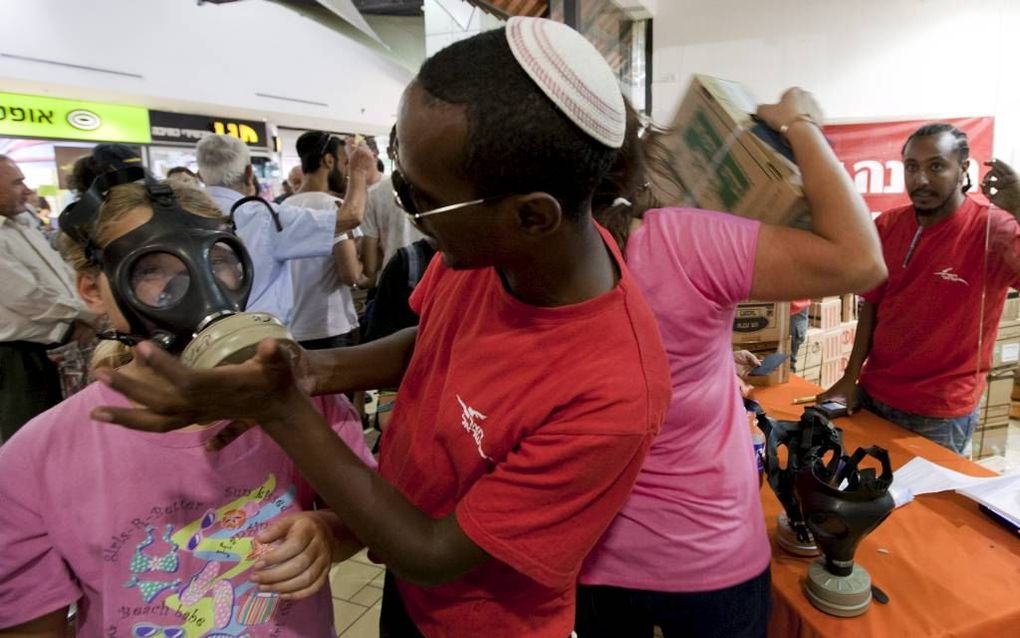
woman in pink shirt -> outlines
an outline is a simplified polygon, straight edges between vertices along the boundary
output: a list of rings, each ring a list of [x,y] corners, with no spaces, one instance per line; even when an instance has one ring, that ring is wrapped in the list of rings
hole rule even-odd
[[[789,300],[872,289],[887,276],[870,212],[820,132],[820,109],[808,92],[791,88],[778,104],[759,107],[759,117],[786,137],[802,170],[805,193],[812,211],[813,232],[769,225],[723,213],[689,209],[648,209],[617,198],[635,201],[646,195],[643,155],[633,112],[621,158],[592,209],[623,247],[628,265],[658,319],[671,370],[673,399],[665,424],[653,444],[630,499],[585,562],[580,578],[576,628],[580,638],[652,636],[653,626],[660,626],[666,636],[764,636],[768,617],[770,548],[759,498],[759,485],[746,413],[742,404],[730,336],[736,307],[741,300]]]

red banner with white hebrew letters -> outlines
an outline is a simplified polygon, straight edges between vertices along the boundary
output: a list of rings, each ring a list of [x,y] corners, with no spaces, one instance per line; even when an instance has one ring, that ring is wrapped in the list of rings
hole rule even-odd
[[[904,177],[901,150],[909,135],[924,124],[931,122],[949,122],[968,135],[971,164],[969,170],[973,186],[969,193],[984,204],[988,202],[980,192],[980,179],[989,170],[983,163],[992,159],[994,117],[969,117],[937,120],[923,120],[867,123],[825,126],[825,132],[836,153],[873,212],[879,212],[911,203],[904,189]]]

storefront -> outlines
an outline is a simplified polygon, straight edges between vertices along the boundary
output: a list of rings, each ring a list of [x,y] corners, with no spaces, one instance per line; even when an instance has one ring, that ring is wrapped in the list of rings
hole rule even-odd
[[[179,166],[186,167],[194,172],[198,171],[195,148],[202,138],[211,134],[224,134],[239,138],[249,147],[256,176],[263,196],[271,196],[273,191],[278,191],[282,176],[275,145],[275,138],[271,136],[269,126],[264,122],[214,116],[151,110],[149,114],[151,145],[148,150],[148,165],[155,175],[162,177],[172,168]]]
[[[80,157],[89,154],[96,144],[102,142],[118,142],[137,146],[141,155],[143,145],[150,144],[149,111],[142,107],[8,93],[0,93],[0,152],[17,162],[26,177],[26,183],[44,197],[53,211],[59,211],[71,200],[67,178],[75,161]]]

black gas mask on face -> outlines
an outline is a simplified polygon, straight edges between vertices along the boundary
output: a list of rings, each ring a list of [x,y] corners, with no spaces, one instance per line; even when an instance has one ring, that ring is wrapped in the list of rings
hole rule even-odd
[[[105,273],[118,306],[130,326],[131,333],[105,332],[100,338],[114,339],[131,345],[149,338],[170,353],[181,354],[186,363],[206,366],[236,360],[242,349],[249,356],[254,348],[231,343],[232,352],[216,354],[216,362],[200,361],[211,346],[252,326],[279,327],[283,333],[268,334],[263,330],[261,336],[289,337],[280,323],[265,313],[243,313],[251,288],[252,263],[247,251],[226,220],[202,217],[182,210],[170,186],[156,181],[141,167],[134,166],[107,173],[97,178],[82,198],[66,208],[60,217],[60,228],[82,247],[88,259]],[[94,241],[99,210],[110,190],[115,186],[143,180],[153,214],[151,220],[101,248]],[[215,322],[217,331],[209,331]],[[225,332],[221,326],[233,326]]]

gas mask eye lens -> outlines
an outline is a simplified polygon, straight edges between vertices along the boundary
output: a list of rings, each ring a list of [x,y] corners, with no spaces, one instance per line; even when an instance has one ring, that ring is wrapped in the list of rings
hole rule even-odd
[[[175,304],[184,297],[190,287],[190,274],[184,262],[172,254],[160,252],[155,252],[143,256],[134,263],[130,276],[131,287],[135,297],[144,304],[154,308],[164,308]]]
[[[233,247],[222,241],[214,244],[210,251],[209,261],[212,272],[219,283],[229,291],[239,291],[245,282],[245,274],[243,262]]]

